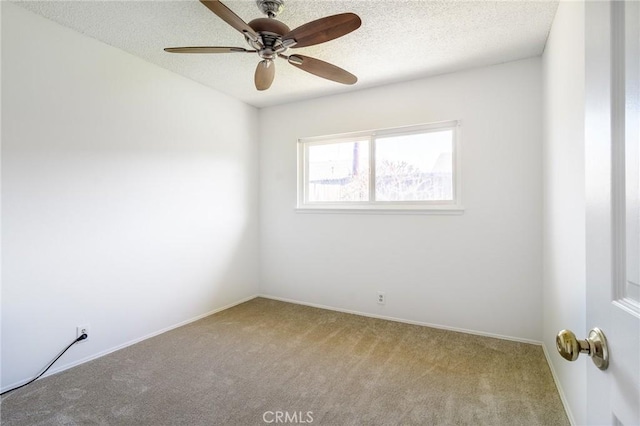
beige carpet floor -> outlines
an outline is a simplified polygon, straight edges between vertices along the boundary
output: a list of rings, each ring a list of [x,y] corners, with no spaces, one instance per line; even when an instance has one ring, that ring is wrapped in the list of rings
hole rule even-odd
[[[3,397],[1,405],[1,425],[257,425],[274,424],[354,425],[569,425],[541,348],[537,346],[369,318],[258,298],[66,371],[43,379]]]

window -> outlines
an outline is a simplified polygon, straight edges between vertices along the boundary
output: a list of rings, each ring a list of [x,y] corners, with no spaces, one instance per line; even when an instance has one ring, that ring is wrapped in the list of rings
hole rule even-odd
[[[450,212],[463,210],[460,204],[460,177],[458,137],[459,125],[455,120],[449,122],[332,136],[299,139],[298,148],[298,209],[303,210],[334,209],[339,210],[410,210]]]

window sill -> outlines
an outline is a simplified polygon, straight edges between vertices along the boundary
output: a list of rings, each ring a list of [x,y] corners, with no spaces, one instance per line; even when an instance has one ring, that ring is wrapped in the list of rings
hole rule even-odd
[[[308,206],[295,208],[295,213],[310,214],[379,214],[383,215],[390,214],[396,214],[405,215],[409,214],[418,215],[462,215],[465,210],[463,206],[431,206],[427,207],[423,206],[369,206]]]

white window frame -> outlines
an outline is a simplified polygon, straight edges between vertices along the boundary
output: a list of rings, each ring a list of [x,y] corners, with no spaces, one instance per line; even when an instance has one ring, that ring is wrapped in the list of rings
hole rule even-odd
[[[461,125],[459,120],[447,121],[394,128],[390,128],[323,136],[300,138],[297,144],[297,211],[303,213],[368,213],[411,213],[434,214],[461,214],[464,210],[462,205],[460,129]],[[384,137],[420,133],[437,132],[451,129],[453,136],[452,146],[453,176],[453,200],[417,201],[375,201],[375,142],[378,137]],[[368,141],[369,147],[369,201],[355,202],[308,202],[308,153],[309,147],[325,144],[341,143],[354,141]]]

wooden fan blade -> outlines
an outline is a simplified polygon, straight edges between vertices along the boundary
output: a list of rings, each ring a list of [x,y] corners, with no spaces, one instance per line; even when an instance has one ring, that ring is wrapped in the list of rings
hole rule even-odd
[[[311,57],[296,54],[290,56],[287,58],[289,63],[303,70],[320,77],[340,83],[350,85],[357,83],[357,77],[349,72],[334,65]]]
[[[345,35],[359,28],[361,24],[360,18],[355,13],[343,13],[322,18],[308,23],[296,28],[283,37],[283,44],[287,45],[293,41],[296,42],[290,47],[299,48],[319,44]]]
[[[275,63],[271,60],[263,60],[258,63],[255,73],[254,80],[256,89],[261,91],[269,89],[274,79],[275,73]]]
[[[179,47],[165,48],[164,51],[172,53],[234,53],[257,52],[254,50],[248,50],[243,48],[237,47],[224,47],[204,46],[199,47]]]
[[[218,0],[201,0],[199,1],[228,24],[240,32],[249,35],[251,39],[257,40],[258,36],[253,29],[232,11]]]

